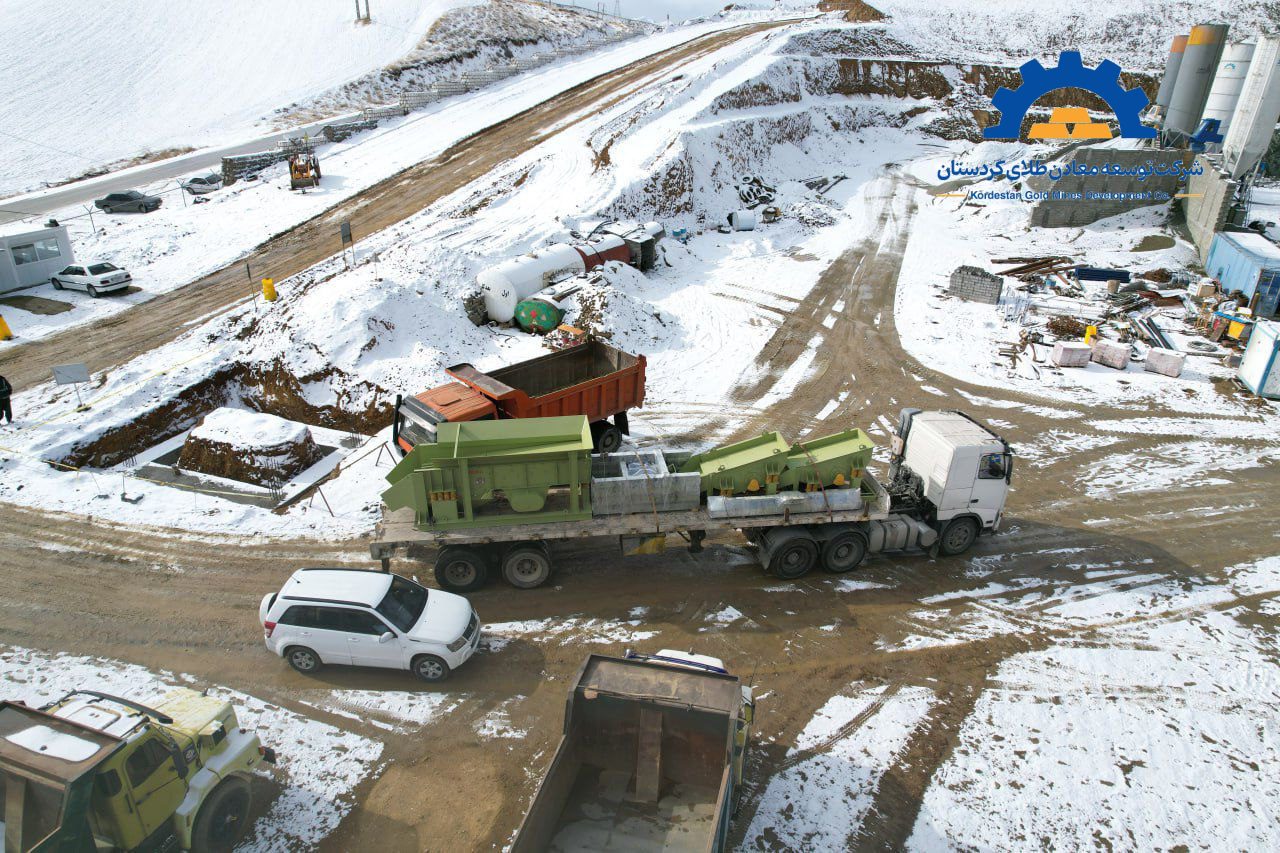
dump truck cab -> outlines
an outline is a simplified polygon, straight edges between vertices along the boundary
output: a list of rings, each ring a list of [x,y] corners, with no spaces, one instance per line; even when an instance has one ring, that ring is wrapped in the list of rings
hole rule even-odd
[[[261,746],[256,734],[241,728],[230,703],[179,687],[151,706],[93,691],[76,691],[39,710],[14,702],[0,703],[0,790],[3,796],[3,828],[6,852],[125,850],[229,850],[247,829],[250,801],[249,775],[264,761],[274,762],[274,752]]]
[[[590,849],[723,851],[742,776],[746,746],[754,715],[752,693],[715,658],[665,649],[653,656],[628,653],[623,659],[590,654],[576,680],[566,705],[563,736],[511,848],[513,852]]]
[[[410,397],[401,398],[397,404],[393,429],[394,443],[403,456],[420,444],[434,444],[437,439],[438,427],[441,423],[496,419],[498,413],[496,405],[477,390],[458,382],[452,382]]]

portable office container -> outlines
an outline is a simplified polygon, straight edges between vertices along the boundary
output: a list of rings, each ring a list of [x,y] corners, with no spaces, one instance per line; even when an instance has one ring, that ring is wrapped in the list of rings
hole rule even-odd
[[[1206,263],[1206,272],[1220,282],[1224,293],[1228,295],[1238,290],[1248,298],[1255,317],[1274,318],[1280,306],[1280,247],[1263,236],[1252,232],[1229,233],[1223,232],[1214,237]]]
[[[1280,399],[1280,331],[1280,324],[1264,321],[1256,323],[1241,361],[1237,376],[1240,382],[1253,393],[1269,399]]]

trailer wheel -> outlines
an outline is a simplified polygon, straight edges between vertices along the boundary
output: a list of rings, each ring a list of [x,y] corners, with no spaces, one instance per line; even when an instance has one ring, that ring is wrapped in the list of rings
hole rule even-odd
[[[474,592],[486,585],[488,578],[488,565],[483,554],[475,550],[461,547],[449,547],[442,550],[435,564],[435,576],[438,583],[443,589],[454,592]]]
[[[250,782],[241,776],[230,776],[219,784],[204,801],[197,814],[192,833],[191,850],[195,853],[224,853],[233,849],[247,828],[251,799]]]
[[[856,569],[862,562],[866,554],[866,542],[860,534],[853,532],[845,532],[834,537],[823,544],[821,555],[822,566],[825,570],[832,573],[844,573]]]
[[[810,573],[818,559],[818,548],[812,539],[801,537],[795,537],[782,542],[776,550],[772,550],[768,567],[770,572],[781,579],[795,579]]]
[[[551,576],[552,566],[549,551],[544,545],[537,543],[526,543],[511,547],[503,557],[501,565],[502,576],[510,585],[519,589],[532,589],[544,585]]]
[[[591,430],[595,453],[604,454],[617,452],[622,443],[622,433],[617,427],[607,421],[600,421],[591,424]]]
[[[947,556],[952,556],[963,554],[972,546],[978,535],[978,524],[971,516],[952,520],[943,531],[940,540],[940,553]]]

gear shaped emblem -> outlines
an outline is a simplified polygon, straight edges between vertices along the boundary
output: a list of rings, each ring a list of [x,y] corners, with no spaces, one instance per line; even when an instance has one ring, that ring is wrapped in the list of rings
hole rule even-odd
[[[992,98],[992,106],[1000,112],[1000,123],[983,130],[985,139],[1018,139],[1025,114],[1039,98],[1048,93],[1061,88],[1076,88],[1088,91],[1103,99],[1115,115],[1120,126],[1120,136],[1127,138],[1155,138],[1156,129],[1141,124],[1141,113],[1149,105],[1149,99],[1141,88],[1124,89],[1119,80],[1120,66],[1106,59],[1095,68],[1085,67],[1079,51],[1062,51],[1057,67],[1047,69],[1038,60],[1030,60],[1019,67],[1022,83],[1017,89],[999,88]]]

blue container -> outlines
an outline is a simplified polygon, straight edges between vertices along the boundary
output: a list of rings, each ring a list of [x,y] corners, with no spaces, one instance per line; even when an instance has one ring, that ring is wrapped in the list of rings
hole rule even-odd
[[[1258,298],[1254,310],[1255,317],[1275,317],[1280,306],[1280,247],[1262,235],[1251,233],[1219,233],[1214,237],[1206,263],[1206,272],[1220,283],[1225,293],[1229,294],[1238,290],[1252,301],[1256,294]]]
[[[1078,266],[1073,271],[1074,277],[1081,281],[1104,281],[1114,280],[1124,283],[1130,283],[1131,273],[1127,270],[1087,267],[1089,266]]]

